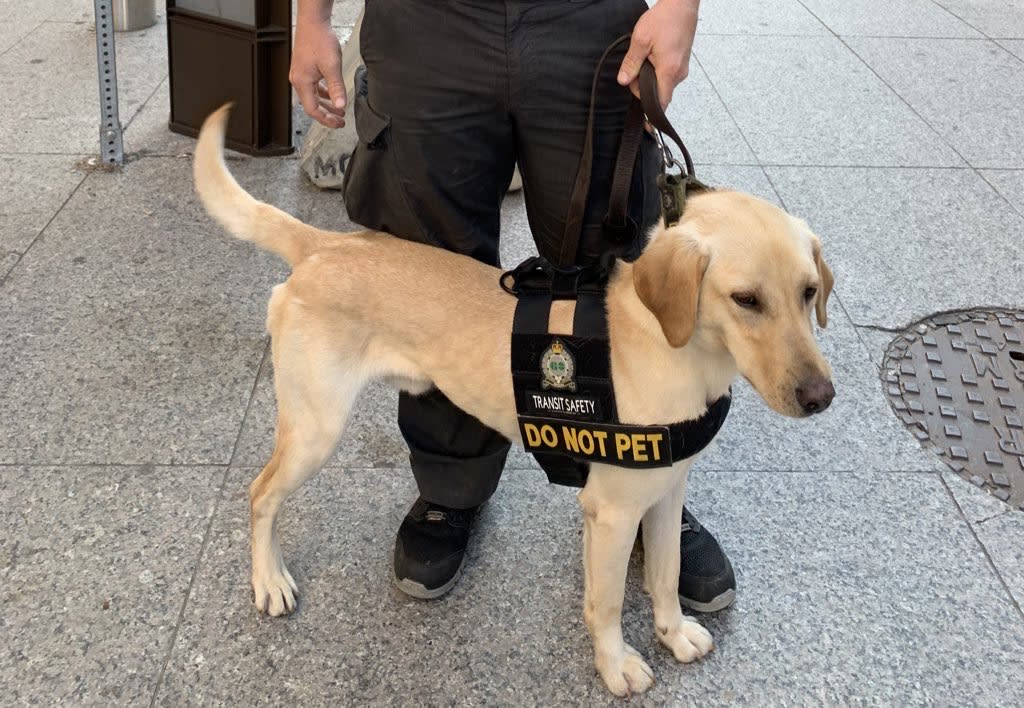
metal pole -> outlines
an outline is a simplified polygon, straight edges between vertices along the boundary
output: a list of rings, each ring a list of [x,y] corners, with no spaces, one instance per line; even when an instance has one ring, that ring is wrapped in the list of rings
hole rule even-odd
[[[100,134],[100,156],[103,163],[113,165],[123,165],[123,144],[122,127],[119,121],[114,32],[114,21],[112,9],[112,0],[94,0],[98,78],[101,117]]]

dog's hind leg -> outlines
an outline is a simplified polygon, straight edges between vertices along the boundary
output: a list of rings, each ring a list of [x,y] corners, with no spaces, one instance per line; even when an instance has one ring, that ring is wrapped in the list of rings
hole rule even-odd
[[[275,355],[275,385],[278,401],[278,417],[275,448],[272,458],[250,486],[252,546],[252,583],[255,606],[273,617],[291,612],[296,606],[297,587],[281,555],[275,523],[281,505],[286,498],[321,468],[333,451],[355,400],[364,383],[357,370],[341,371],[315,366],[299,366],[308,362],[288,356],[283,362]]]
[[[643,518],[644,572],[646,589],[652,598],[656,635],[660,642],[670,649],[678,661],[687,663],[704,656],[714,647],[710,633],[692,618],[682,614],[678,592],[680,565],[680,543],[681,521],[686,485],[686,475],[660,500],[646,512]]]

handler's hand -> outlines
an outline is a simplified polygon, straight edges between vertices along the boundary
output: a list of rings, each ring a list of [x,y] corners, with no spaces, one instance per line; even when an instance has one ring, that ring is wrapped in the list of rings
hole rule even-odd
[[[329,128],[338,128],[344,126],[345,107],[347,98],[342,73],[342,54],[339,42],[328,22],[299,15],[297,21],[289,77],[304,110],[310,117]]]
[[[639,18],[633,30],[629,48],[623,60],[618,77],[618,84],[629,86],[634,94],[640,96],[637,78],[644,60],[649,58],[655,69],[658,81],[659,98],[663,109],[668,107],[675,87],[687,77],[689,61],[697,24],[699,0],[660,0]]]

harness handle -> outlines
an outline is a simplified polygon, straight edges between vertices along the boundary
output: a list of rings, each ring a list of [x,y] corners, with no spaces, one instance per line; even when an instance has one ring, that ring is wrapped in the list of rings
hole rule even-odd
[[[603,296],[608,280],[614,268],[615,258],[612,254],[606,253],[593,263],[585,265],[555,266],[542,256],[529,257],[515,268],[502,273],[499,279],[499,284],[506,293],[520,297],[524,295],[541,293],[549,295],[554,299],[575,299],[584,294],[598,294]]]

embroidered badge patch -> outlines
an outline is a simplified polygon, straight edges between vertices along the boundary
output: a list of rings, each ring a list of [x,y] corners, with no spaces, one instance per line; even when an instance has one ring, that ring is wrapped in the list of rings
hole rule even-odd
[[[543,353],[541,358],[540,365],[542,377],[541,388],[548,389],[576,391],[577,387],[575,380],[575,362],[571,354],[560,340],[555,338]]]

